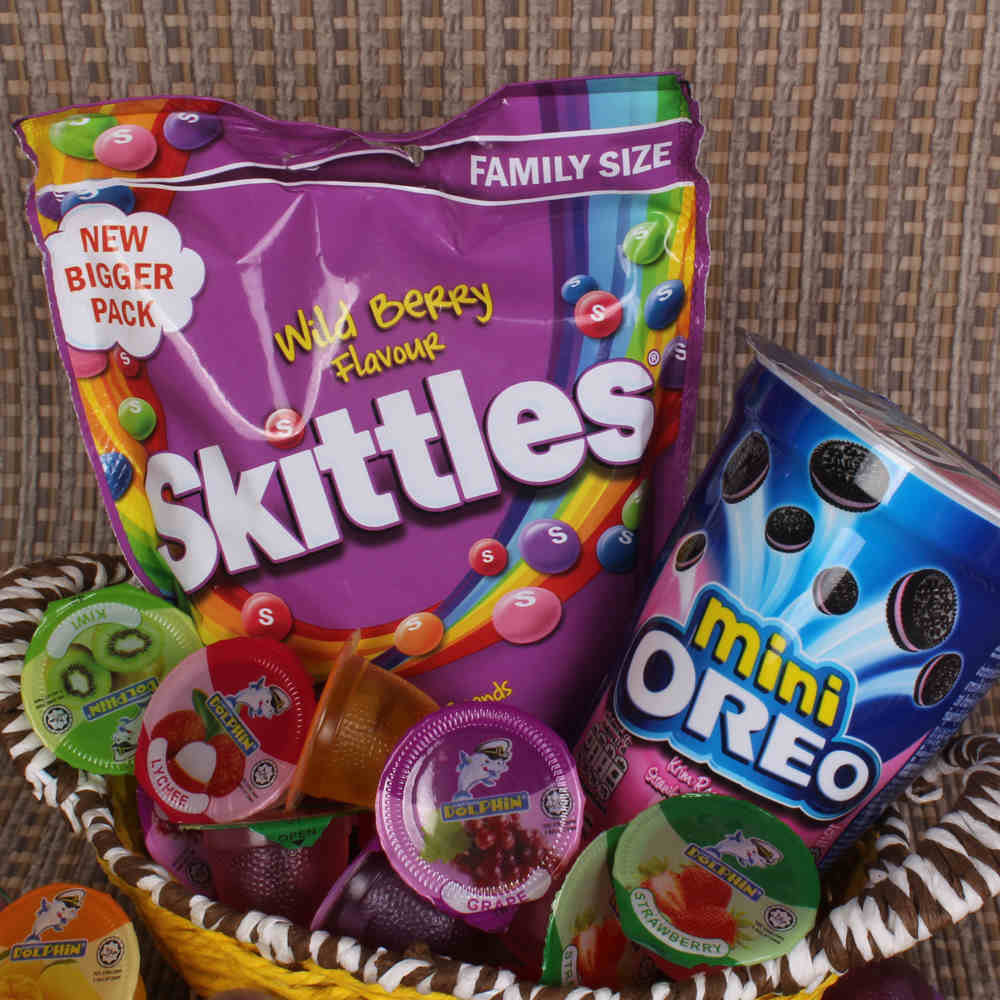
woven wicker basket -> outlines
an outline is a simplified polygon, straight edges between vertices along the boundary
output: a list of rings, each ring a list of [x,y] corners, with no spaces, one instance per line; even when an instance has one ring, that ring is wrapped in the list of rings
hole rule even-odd
[[[128,568],[121,557],[78,555],[13,569],[0,576],[0,734],[16,766],[30,783],[37,798],[62,811],[74,830],[86,834],[110,879],[130,897],[170,961],[198,993],[207,994],[235,987],[259,987],[289,998],[383,997],[388,990],[402,1000],[428,994],[487,1000],[502,993],[505,1000],[536,1000],[541,987],[518,982],[510,972],[474,966],[422,952],[401,956],[321,932],[312,933],[285,920],[257,912],[242,913],[180,887],[159,865],[125,847],[115,828],[104,778],[73,770],[41,745],[22,710],[19,679],[27,644],[49,602],[128,579]],[[817,1000],[844,970],[899,953],[948,924],[960,920],[1000,892],[1000,736],[976,736],[956,740],[918,782],[924,802],[939,796],[942,775],[964,771],[965,791],[957,806],[921,837],[918,850],[911,851],[909,829],[894,809],[885,815],[876,844],[877,858],[867,869],[860,894],[833,909],[791,953],[780,960],[704,975],[676,985],[659,984],[634,996],[656,1000],[748,1000],[771,995]],[[592,991],[547,989],[543,998],[582,1000]],[[610,1000],[610,990],[600,990],[596,1000]]]

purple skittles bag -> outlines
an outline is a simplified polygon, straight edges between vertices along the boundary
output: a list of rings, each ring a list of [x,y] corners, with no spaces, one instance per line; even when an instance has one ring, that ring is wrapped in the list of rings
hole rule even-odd
[[[508,699],[566,732],[581,722],[572,692],[592,692],[616,655],[636,594],[645,551],[655,552],[680,509],[690,450],[704,315],[708,190],[694,163],[702,128],[686,84],[674,75],[584,79],[510,86],[437,130],[406,136],[364,136],[346,130],[271,120],[230,103],[193,98],[150,98],[59,111],[18,122],[18,138],[38,169],[27,211],[44,263],[58,342],[87,444],[120,544],[146,587],[188,602],[206,643],[243,633],[286,639],[317,677],[358,625],[362,654],[416,682],[439,701]]]

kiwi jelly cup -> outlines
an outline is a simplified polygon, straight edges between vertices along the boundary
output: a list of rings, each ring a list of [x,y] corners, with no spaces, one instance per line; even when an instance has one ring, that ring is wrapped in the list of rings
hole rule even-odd
[[[286,810],[292,810],[305,795],[372,808],[383,766],[394,748],[411,727],[439,707],[430,697],[402,678],[370,663],[356,652],[358,637],[356,633],[347,643],[331,669],[310,726],[305,747],[300,757],[285,800]]]

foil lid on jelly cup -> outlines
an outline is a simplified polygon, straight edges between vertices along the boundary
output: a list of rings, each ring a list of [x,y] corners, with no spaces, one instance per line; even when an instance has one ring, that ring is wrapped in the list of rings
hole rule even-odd
[[[32,891],[14,901],[0,912],[0,996],[35,997],[51,1000],[81,1000],[87,996],[104,1000],[131,1000],[139,983],[140,955],[135,931],[127,915],[111,897],[99,891],[74,884],[54,883]]]
[[[169,818],[179,822],[211,821],[222,823],[239,820],[274,805],[284,793],[294,771],[316,703],[310,679],[291,650],[276,640],[241,638],[219,641],[187,658],[160,684],[144,716],[136,760],[136,776],[141,786],[153,797]]]
[[[50,604],[29,645],[21,678],[22,700],[30,722],[45,746],[72,766],[92,772],[117,775],[132,773],[143,712],[159,684],[177,663],[203,646],[191,618],[167,602],[129,585],[121,584]]]
[[[602,832],[579,854],[553,902],[543,954],[542,982],[548,985],[603,987],[618,989],[654,981],[656,971],[646,953],[624,935],[618,915],[611,873],[615,849],[626,827],[620,826]]]
[[[749,964],[785,955],[813,926],[819,899],[818,873],[811,853],[795,832],[764,810],[744,801],[717,795],[683,795],[666,799],[642,812],[628,824],[618,843],[613,861],[612,876],[622,926],[627,936],[671,962],[687,967]]]
[[[544,896],[561,870],[571,862],[580,842],[583,795],[572,758],[561,738],[530,715],[513,708],[481,703],[465,703],[438,710],[414,726],[393,751],[383,771],[376,800],[376,825],[382,847],[399,876],[418,893],[483,929],[499,930],[509,922],[517,905]]]

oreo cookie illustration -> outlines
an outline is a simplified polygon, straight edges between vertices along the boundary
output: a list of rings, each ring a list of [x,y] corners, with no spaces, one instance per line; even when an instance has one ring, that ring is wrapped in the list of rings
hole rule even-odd
[[[760,433],[754,430],[743,440],[731,455],[723,471],[722,484],[722,499],[728,503],[736,503],[746,498],[756,491],[764,481],[770,468],[770,453],[765,437]]]
[[[812,590],[815,605],[820,612],[827,615],[842,615],[848,613],[856,606],[860,591],[855,577],[846,567],[835,566],[823,569],[814,579]]]
[[[962,666],[962,657],[956,653],[943,653],[933,658],[922,668],[917,678],[914,689],[914,700],[920,707],[928,707],[938,704],[951,692],[961,672]]]
[[[691,568],[700,561],[706,549],[707,537],[703,531],[698,531],[688,536],[678,548],[675,558],[675,571],[682,572]]]
[[[912,652],[929,649],[944,642],[953,629],[957,615],[957,591],[949,577],[936,569],[923,569],[907,574],[895,583],[889,593],[886,609],[887,624],[893,639],[901,649]]]
[[[811,515],[801,507],[788,505],[775,508],[768,517],[765,529],[765,539],[768,545],[780,552],[791,553],[798,552],[807,547],[812,538],[814,530],[814,521]]]
[[[842,509],[856,513],[873,510],[881,502],[889,486],[889,474],[885,465],[870,449],[856,442],[841,440],[828,440],[817,446],[810,457],[809,468],[812,485],[824,500]]]

